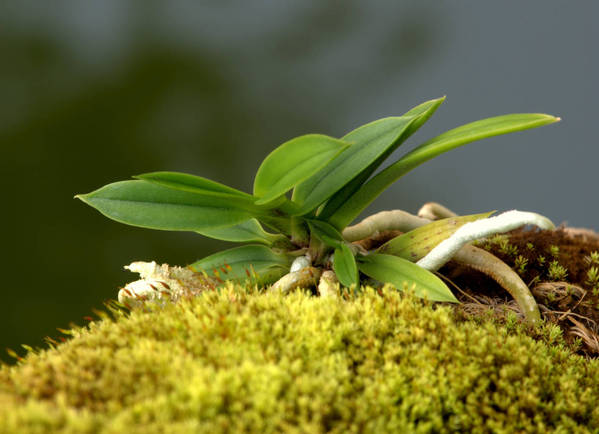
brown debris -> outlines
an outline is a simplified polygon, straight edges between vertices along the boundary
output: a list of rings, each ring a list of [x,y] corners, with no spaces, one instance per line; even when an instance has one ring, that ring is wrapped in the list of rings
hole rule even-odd
[[[520,275],[529,286],[539,305],[542,317],[547,322],[558,325],[562,330],[565,341],[580,354],[590,357],[599,357],[599,290],[594,292],[587,282],[587,273],[590,267],[588,258],[592,252],[599,252],[599,234],[588,229],[561,226],[554,230],[518,229],[506,234],[506,238],[512,249],[502,249],[500,245],[492,245],[483,241],[476,244],[485,248],[513,268],[517,270],[516,260],[518,256],[526,260],[526,265]],[[523,321],[524,316],[511,296],[499,285],[485,274],[451,261],[438,271],[452,288],[461,304],[455,306],[455,311],[458,318],[492,318],[499,321],[505,321],[510,313],[515,314],[517,319]],[[385,231],[355,243],[368,250],[374,249],[402,233],[399,231]],[[548,273],[549,263],[555,261],[567,270],[565,279],[553,282]],[[582,346],[578,346],[576,340],[582,340]],[[544,263],[540,257],[544,257]]]
[[[582,323],[571,317],[567,319],[575,325],[569,329],[569,333],[576,336],[581,337],[588,350],[595,354],[599,354],[599,340],[598,335],[596,331],[594,332],[590,330]]]
[[[506,234],[510,248],[484,241],[477,244],[494,254],[513,268],[517,270],[516,259],[519,255],[526,260],[526,265],[520,274],[524,281],[528,283],[539,305],[543,319],[548,322],[559,326],[562,330],[565,341],[580,354],[590,357],[599,357],[599,291],[593,289],[588,282],[587,272],[591,266],[588,259],[592,252],[599,252],[599,234],[587,229],[561,227],[555,230],[533,230],[519,229]],[[461,288],[462,294],[456,293],[457,298],[463,303],[455,307],[457,315],[465,318],[492,317],[501,321],[506,319],[508,312],[515,312],[518,318],[522,317],[517,305],[511,299],[505,290],[490,279],[478,272],[451,262],[439,271]],[[548,272],[549,264],[554,260],[568,271],[564,280],[552,281]],[[473,296],[481,305],[472,302]],[[546,261],[539,260],[542,255]]]

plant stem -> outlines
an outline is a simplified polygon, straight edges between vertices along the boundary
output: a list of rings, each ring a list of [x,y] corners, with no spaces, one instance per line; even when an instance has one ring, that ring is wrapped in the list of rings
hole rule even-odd
[[[310,237],[307,229],[303,219],[296,217],[291,217],[291,241],[295,244],[302,247],[308,246],[310,242]]]
[[[326,244],[321,240],[313,233],[310,236],[310,242],[308,250],[308,254],[310,257],[313,263],[320,263],[322,258],[324,257],[327,252],[332,248]]]
[[[292,229],[288,219],[286,218],[274,216],[268,215],[270,216],[261,216],[257,217],[260,222],[267,226],[276,231],[284,234],[291,235]]]

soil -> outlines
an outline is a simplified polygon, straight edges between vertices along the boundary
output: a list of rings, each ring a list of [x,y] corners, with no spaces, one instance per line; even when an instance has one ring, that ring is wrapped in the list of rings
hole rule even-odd
[[[571,349],[580,354],[592,358],[599,358],[599,234],[586,229],[561,227],[554,230],[520,229],[508,233],[477,241],[475,245],[490,252],[511,266],[529,287],[537,302],[543,319],[547,322],[559,326],[565,341]],[[454,307],[457,319],[487,319],[491,317],[500,323],[510,321],[510,315],[524,324],[524,317],[515,302],[506,290],[489,277],[464,265],[450,262],[438,271],[461,303]],[[400,233],[389,231],[374,239],[362,240],[363,248],[372,249]],[[531,336],[535,337],[535,332],[531,329]]]

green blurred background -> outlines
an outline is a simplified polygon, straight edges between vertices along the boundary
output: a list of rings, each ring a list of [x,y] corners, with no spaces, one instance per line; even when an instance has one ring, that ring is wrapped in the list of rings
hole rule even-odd
[[[517,208],[541,212],[556,221],[599,229],[599,206],[593,193],[598,154],[595,135],[598,65],[598,3],[588,0],[573,3],[549,0],[488,2],[388,1],[272,1],[142,2],[119,0],[99,1],[9,1],[0,3],[0,131],[2,204],[2,299],[0,306],[0,359],[11,361],[2,348],[9,347],[21,352],[20,343],[41,346],[43,336],[57,336],[56,327],[67,327],[69,322],[84,323],[82,318],[117,293],[118,287],[137,278],[121,268],[135,259],[184,264],[228,246],[193,234],[150,231],[116,224],[72,197],[139,173],[157,170],[174,170],[198,174],[249,191],[256,168],[269,151],[287,139],[310,131],[337,136],[378,117],[401,114],[424,100],[448,94],[448,101],[405,148],[450,128],[483,117],[513,112],[546,112],[564,117],[561,124],[471,145],[430,162],[406,176],[375,203],[370,211],[399,207],[414,212],[423,201],[441,201],[460,213]]]

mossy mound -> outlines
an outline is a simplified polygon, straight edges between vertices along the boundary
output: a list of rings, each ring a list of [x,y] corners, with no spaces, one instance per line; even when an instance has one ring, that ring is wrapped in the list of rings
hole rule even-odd
[[[138,311],[91,323],[88,327],[72,330],[73,338],[53,349],[29,354],[19,365],[0,368],[0,433],[46,432],[210,432],[487,432],[599,431],[599,362],[574,355],[559,342],[549,345],[492,323],[455,322],[450,308],[429,305],[393,290],[367,291],[350,299],[318,298],[299,292],[289,295],[248,293],[233,288],[217,293],[213,292],[151,312]]]

